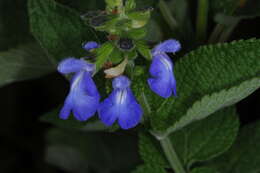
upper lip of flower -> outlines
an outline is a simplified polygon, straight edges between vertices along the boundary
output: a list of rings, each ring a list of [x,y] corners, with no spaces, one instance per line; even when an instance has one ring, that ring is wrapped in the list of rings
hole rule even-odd
[[[172,64],[166,59],[162,57],[160,57],[160,61],[164,64],[167,70],[171,71],[172,69]]]

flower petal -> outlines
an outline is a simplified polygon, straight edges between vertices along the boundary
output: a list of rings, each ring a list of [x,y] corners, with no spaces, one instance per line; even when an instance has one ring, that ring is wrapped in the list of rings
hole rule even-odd
[[[114,89],[124,89],[129,87],[131,83],[131,81],[125,76],[122,75],[117,77],[113,80],[112,85]]]
[[[83,45],[83,48],[88,51],[92,50],[93,49],[99,48],[100,46],[97,42],[91,41],[89,42],[87,42],[87,43]]]
[[[87,66],[87,62],[82,59],[78,59],[71,57],[66,59],[65,59],[59,63],[58,68],[57,68],[60,73],[65,74],[76,72],[78,72],[83,69]]]
[[[76,74],[72,81],[70,94],[72,98],[73,103],[73,107],[72,110],[76,119],[80,121],[84,121],[93,116],[98,108],[100,96],[97,89],[95,84],[91,77],[90,73],[85,71],[81,71]]]
[[[102,122],[107,125],[112,125],[118,118],[118,122],[122,129],[127,129],[135,127],[140,121],[143,113],[141,106],[138,104],[133,95],[129,87],[126,89],[115,89],[110,95],[110,96],[101,103],[98,110],[99,116]]]
[[[173,72],[173,64],[170,58],[165,54],[159,54],[155,56],[154,55],[152,63],[149,70],[152,77],[148,79],[148,83],[152,91],[154,91],[154,92],[162,97],[167,98],[171,96],[173,92],[175,95],[176,93],[176,83]]]
[[[168,40],[167,40],[159,44],[153,49],[152,53],[155,54],[157,53],[155,52],[163,52],[170,53],[174,53],[180,50],[181,49],[181,45],[179,41],[172,39]]]
[[[113,91],[108,98],[107,98],[101,103],[100,104],[98,110],[99,117],[104,124],[108,126],[111,126],[116,120],[118,118],[119,112],[120,111],[118,107],[115,106],[114,97],[115,99],[116,91]]]
[[[128,87],[127,97],[128,101],[126,103],[128,104],[123,104],[125,105],[121,107],[120,114],[118,118],[118,122],[121,128],[123,129],[127,129],[135,127],[140,121],[143,113],[141,106],[138,104],[131,90]]]
[[[64,105],[61,110],[59,115],[60,119],[64,119],[62,120],[68,119],[68,118],[70,115],[73,105],[70,95],[68,95],[65,101]]]

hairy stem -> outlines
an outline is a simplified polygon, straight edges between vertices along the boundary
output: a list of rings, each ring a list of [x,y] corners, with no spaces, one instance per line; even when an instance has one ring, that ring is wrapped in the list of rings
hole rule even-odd
[[[185,169],[184,169],[182,164],[175,151],[173,147],[169,138],[167,137],[166,137],[162,139],[161,138],[160,142],[163,149],[164,153],[166,156],[171,166],[175,173],[186,173]]]

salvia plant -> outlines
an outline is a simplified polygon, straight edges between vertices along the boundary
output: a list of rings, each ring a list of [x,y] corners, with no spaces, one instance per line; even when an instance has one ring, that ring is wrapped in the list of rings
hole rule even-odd
[[[46,155],[47,162],[70,172],[98,172],[102,173],[115,172],[150,173],[257,173],[260,169],[260,158],[256,152],[260,149],[260,126],[259,122],[247,125],[239,129],[239,119],[234,105],[257,90],[260,86],[260,40],[252,38],[247,40],[227,41],[232,32],[241,20],[254,17],[260,15],[259,8],[249,11],[249,7],[260,5],[258,1],[244,1],[234,0],[230,1],[202,0],[191,2],[187,0],[156,1],[136,0],[105,0],[105,7],[79,13],[53,0],[28,0],[28,12],[30,20],[30,29],[36,41],[32,41],[28,44],[0,55],[1,59],[21,53],[21,58],[14,61],[28,71],[28,74],[18,78],[18,75],[8,74],[2,80],[2,85],[10,82],[38,77],[56,71],[63,76],[69,85],[58,108],[42,116],[41,120],[52,124],[58,127],[49,131],[47,137],[48,149]],[[208,21],[212,13],[217,24],[210,35]],[[197,10],[197,16],[190,17],[189,5],[196,2]],[[27,56],[35,58],[25,63],[22,59]],[[141,159],[133,158],[137,149]],[[135,134],[138,134],[138,150],[135,141]],[[129,139],[121,138],[125,134],[131,134]],[[65,86],[61,85],[57,87],[64,91]],[[105,149],[105,141],[110,141]],[[101,0],[96,4],[102,4]],[[163,18],[165,22],[159,21]],[[192,22],[193,17],[196,21]]]

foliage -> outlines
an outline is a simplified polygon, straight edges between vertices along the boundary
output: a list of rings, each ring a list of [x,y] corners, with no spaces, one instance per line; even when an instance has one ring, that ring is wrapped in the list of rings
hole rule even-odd
[[[139,126],[129,131],[120,131],[119,125],[105,126],[96,116],[85,122],[76,121],[71,114],[68,120],[59,120],[60,105],[65,101],[61,101],[41,116],[40,121],[52,124],[52,128],[46,129],[46,140],[45,161],[49,164],[68,172],[80,172],[114,173],[121,172],[144,173],[164,173],[168,172],[183,173],[254,173],[260,170],[258,152],[260,126],[259,121],[247,124],[239,119],[236,110],[237,104],[248,96],[256,93],[260,86],[260,39],[253,38],[243,39],[248,33],[242,34],[229,41],[230,36],[241,20],[253,19],[260,16],[260,2],[256,0],[201,0],[197,1],[177,0],[103,0],[103,2],[78,0],[20,0],[0,1],[0,87],[26,80],[36,79],[56,71],[59,62],[68,57],[81,58],[96,65],[96,70],[93,74],[93,79],[103,100],[111,93],[113,76],[105,75],[105,70],[113,68],[114,71],[119,71],[131,79],[131,90],[142,107],[144,114]],[[149,77],[149,68],[155,57],[153,47],[170,37],[179,40],[182,46],[182,50],[173,55],[169,55],[171,59],[175,60],[173,69],[177,87],[177,97],[162,98],[151,90],[147,81]],[[96,41],[100,45],[97,49],[84,50],[83,45],[89,41]],[[72,77],[67,74],[63,82],[67,82]],[[64,83],[57,83],[57,88],[64,87]],[[199,14],[206,14],[201,19]],[[204,3],[204,9],[199,5]],[[241,123],[242,128],[238,130]],[[13,3],[16,9],[12,8]]]

